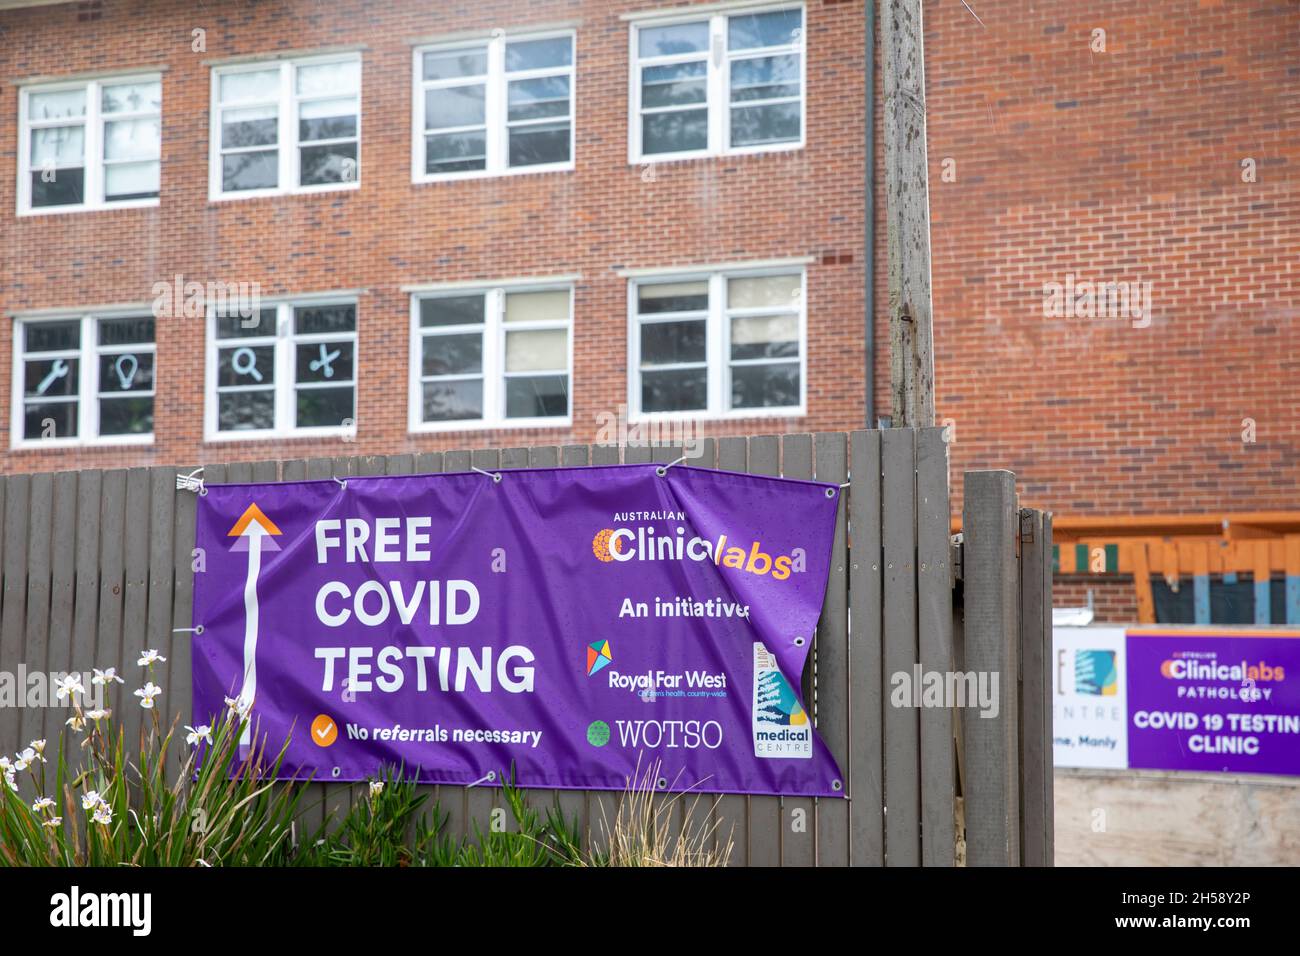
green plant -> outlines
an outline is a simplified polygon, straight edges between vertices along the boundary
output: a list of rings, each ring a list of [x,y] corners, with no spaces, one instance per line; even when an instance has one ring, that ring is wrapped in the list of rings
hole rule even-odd
[[[576,819],[572,824],[568,823],[558,805],[548,808],[545,818],[527,803],[525,792],[514,785],[513,774],[511,780],[503,780],[502,794],[518,829],[484,830],[475,823],[475,840],[464,844],[457,865],[495,867],[538,867],[582,865],[584,861],[581,849],[581,831]]]

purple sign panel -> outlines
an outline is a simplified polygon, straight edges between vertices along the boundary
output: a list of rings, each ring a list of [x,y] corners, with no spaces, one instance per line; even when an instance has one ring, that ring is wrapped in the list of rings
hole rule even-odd
[[[1192,770],[1300,775],[1300,632],[1260,631],[1238,634],[1217,632],[1132,630],[1127,633],[1128,766],[1138,769]]]
[[[207,569],[195,576],[193,676],[194,721],[210,722],[226,707],[246,711],[273,751],[289,739],[285,775],[312,773],[317,780],[356,781],[398,764],[425,783],[491,783],[511,774],[525,787],[624,789],[632,776],[654,768],[663,789],[842,797],[842,773],[814,729],[799,687],[828,579],[839,489],[833,485],[673,466],[620,466],[430,475],[212,486],[199,500],[196,539]]]

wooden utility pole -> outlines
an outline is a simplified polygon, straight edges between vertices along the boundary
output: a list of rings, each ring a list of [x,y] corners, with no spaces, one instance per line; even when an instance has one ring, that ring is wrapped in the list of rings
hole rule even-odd
[[[922,427],[935,425],[930,239],[922,10],[922,0],[879,0],[883,81],[884,131],[890,321],[892,424],[897,427]]]

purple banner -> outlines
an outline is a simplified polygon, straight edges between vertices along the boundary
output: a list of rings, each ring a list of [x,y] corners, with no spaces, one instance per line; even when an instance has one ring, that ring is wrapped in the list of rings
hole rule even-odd
[[[1130,630],[1127,635],[1128,766],[1137,769],[1190,770],[1298,775],[1300,769],[1300,633],[1262,631],[1238,635],[1189,631]]]
[[[657,764],[662,789],[842,797],[841,771],[814,729],[799,684],[823,603],[840,489],[834,485],[674,466],[620,466],[471,473],[212,486],[199,500],[196,539],[205,570],[195,575],[193,664],[194,721],[210,722],[227,706],[246,710],[273,750],[291,737],[284,775],[313,773],[316,780],[356,781],[376,774],[384,764],[403,765],[426,783],[492,783],[511,773],[522,786],[622,790],[631,776]]]

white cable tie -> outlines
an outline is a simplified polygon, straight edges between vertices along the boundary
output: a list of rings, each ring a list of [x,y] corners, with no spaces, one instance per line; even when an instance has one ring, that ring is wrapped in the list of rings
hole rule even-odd
[[[467,785],[467,789],[474,787],[486,782],[491,782],[495,781],[496,777],[495,771],[489,771],[486,775]]]
[[[203,479],[199,475],[204,469],[201,467],[187,475],[178,474],[176,477],[176,490],[183,490],[195,492],[202,496],[206,496],[207,492]]]
[[[499,483],[502,479],[501,472],[492,472],[479,468],[475,466],[471,466],[471,470],[478,473],[491,478],[494,483]]]
[[[339,484],[341,488],[346,489],[347,485],[347,481],[336,476],[331,476],[333,481]]]
[[[196,635],[202,635],[204,632],[204,628],[201,624],[193,628],[176,628],[172,630],[172,633],[192,633]]]
[[[667,472],[670,468],[687,460],[687,456],[683,456],[665,465],[660,466],[656,469],[656,473],[661,477],[666,476]]]

